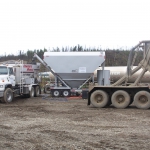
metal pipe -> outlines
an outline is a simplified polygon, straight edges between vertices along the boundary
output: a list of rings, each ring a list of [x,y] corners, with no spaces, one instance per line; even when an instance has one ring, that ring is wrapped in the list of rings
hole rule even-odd
[[[126,80],[127,76],[126,74],[116,82],[113,84],[112,85],[112,86],[116,86],[121,84]],[[138,66],[131,71],[131,75],[132,75],[140,69],[141,69],[141,65],[142,66],[140,63]]]
[[[138,77],[133,84],[129,85],[132,86],[137,86],[137,85],[141,80],[141,79],[147,70],[146,68],[144,69],[143,70],[139,76]]]

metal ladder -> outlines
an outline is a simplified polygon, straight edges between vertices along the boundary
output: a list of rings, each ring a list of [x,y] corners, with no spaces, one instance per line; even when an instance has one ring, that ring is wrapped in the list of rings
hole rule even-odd
[[[19,66],[20,64],[20,93],[22,96],[23,92],[23,60],[21,60]]]

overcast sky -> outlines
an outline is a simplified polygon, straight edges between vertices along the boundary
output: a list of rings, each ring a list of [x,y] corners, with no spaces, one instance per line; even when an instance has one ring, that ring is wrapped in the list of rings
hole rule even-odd
[[[17,54],[20,50],[25,52],[29,49],[30,50],[47,48],[49,51],[52,47],[73,46],[79,44],[83,46],[90,47],[115,48],[130,47],[136,45],[139,41],[144,40],[150,40],[150,23],[149,19],[150,13],[150,0],[1,0],[0,3],[0,55],[11,54]]]

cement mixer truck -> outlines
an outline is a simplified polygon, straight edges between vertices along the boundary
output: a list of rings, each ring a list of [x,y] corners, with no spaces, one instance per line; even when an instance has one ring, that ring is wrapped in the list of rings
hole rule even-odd
[[[133,101],[136,107],[142,109],[146,109],[150,108],[150,80],[145,84],[140,84],[140,82],[145,73],[148,71],[150,72],[150,41],[141,41],[135,46],[131,49],[128,60],[126,74],[119,79],[114,83],[110,85],[91,85],[89,89],[88,98],[88,105],[92,104],[95,107],[103,108],[112,104],[114,107],[119,108],[124,108],[128,107]],[[138,66],[133,69],[133,66],[139,50],[143,50],[143,58],[138,65]],[[141,71],[139,75],[132,84],[128,84],[128,83],[130,79],[136,72],[140,70],[141,68]]]

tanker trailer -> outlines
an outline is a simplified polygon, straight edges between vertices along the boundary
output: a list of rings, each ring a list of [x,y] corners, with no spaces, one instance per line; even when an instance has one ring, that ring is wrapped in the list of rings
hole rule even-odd
[[[62,96],[67,97],[71,95],[71,93],[77,93],[82,91],[81,89],[83,85],[89,81],[92,78],[94,70],[103,64],[104,64],[105,58],[105,52],[101,51],[99,52],[45,52],[44,55],[43,60],[36,54],[34,54],[34,58],[35,57],[52,73],[55,79],[53,87],[50,87],[51,91],[53,97],[57,97]]]
[[[93,106],[102,108],[107,106],[111,104],[115,107],[118,108],[124,108],[128,107],[133,101],[136,107],[142,109],[146,109],[150,108],[150,88],[149,83],[150,85],[150,81],[149,79],[146,85],[140,84],[141,80],[146,72],[150,72],[150,61],[149,63],[150,57],[150,41],[141,41],[135,46],[131,49],[128,59],[127,63],[127,67],[126,74],[120,78],[114,83],[108,86],[98,86],[94,85],[89,88],[88,99],[88,105],[92,104]],[[143,49],[143,58],[138,65],[134,69],[133,66],[139,49]],[[135,81],[131,84],[129,84],[129,79],[136,74],[139,70],[141,70],[140,74],[138,76]]]

